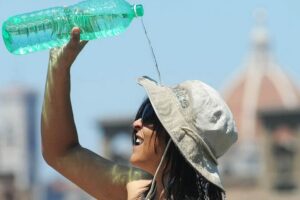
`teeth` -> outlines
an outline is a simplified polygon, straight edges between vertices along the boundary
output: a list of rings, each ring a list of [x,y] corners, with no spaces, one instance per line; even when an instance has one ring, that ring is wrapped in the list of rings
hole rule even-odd
[[[138,138],[137,138],[136,142],[137,144],[141,144],[142,142],[142,140]]]
[[[141,138],[137,137],[135,143],[137,144],[135,145],[139,145],[142,144],[143,140]]]

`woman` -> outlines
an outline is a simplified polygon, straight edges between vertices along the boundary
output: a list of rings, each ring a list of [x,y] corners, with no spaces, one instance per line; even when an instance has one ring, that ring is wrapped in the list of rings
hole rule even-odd
[[[79,142],[73,116],[70,97],[70,69],[73,62],[86,43],[85,41],[79,41],[81,31],[77,28],[73,28],[69,42],[64,48],[51,49],[42,115],[42,144],[43,156],[49,165],[97,199],[119,200],[124,199],[166,199],[170,200],[195,199],[224,199],[224,189],[221,183],[217,165],[217,158],[224,154],[227,150],[237,139],[237,135],[232,115],[224,102],[214,90],[200,81],[187,81],[173,87],[160,86],[146,76],[139,79],[139,84],[143,86],[148,94],[148,98],[142,104],[133,123],[133,150],[130,160],[135,167],[122,166],[112,162],[82,147]]]

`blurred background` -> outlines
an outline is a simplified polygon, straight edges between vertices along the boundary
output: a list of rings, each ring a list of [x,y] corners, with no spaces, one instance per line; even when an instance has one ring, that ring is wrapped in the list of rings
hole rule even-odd
[[[300,33],[299,16],[300,2],[291,0],[281,1],[263,0],[241,1],[237,0],[217,1],[190,0],[186,1],[157,0],[145,1],[130,0],[130,4],[139,3],[144,4],[145,14],[143,19],[156,54],[164,85],[172,85],[188,79],[199,79],[213,86],[222,94],[235,116],[239,132],[239,141],[220,161],[220,168],[227,193],[227,199],[233,200],[244,199],[300,199],[300,89],[299,85],[300,73]],[[145,74],[157,80],[157,75],[140,19],[135,19],[127,30],[119,36],[89,42],[74,64],[72,70],[72,92],[73,108],[79,136],[82,145],[103,156],[125,164],[131,151],[130,126],[136,111],[145,96],[145,91],[135,83],[138,77]],[[49,167],[41,157],[40,136],[40,118],[49,51],[43,51],[21,56],[10,54],[6,49],[2,40],[0,40],[0,200],[44,199],[49,200],[84,200],[93,198],[68,181]],[[71,5],[77,2],[72,0],[51,1],[21,0],[0,1],[0,21],[1,25],[9,16],[55,6]]]

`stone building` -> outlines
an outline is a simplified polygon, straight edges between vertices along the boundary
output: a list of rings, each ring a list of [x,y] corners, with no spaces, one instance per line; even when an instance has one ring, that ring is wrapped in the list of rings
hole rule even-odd
[[[131,152],[131,139],[132,125],[133,117],[128,117],[124,116],[122,117],[110,118],[106,118],[99,121],[99,126],[103,133],[103,137],[101,143],[103,148],[100,150],[103,152],[104,156],[120,163],[128,164],[128,159]]]
[[[37,180],[37,157],[36,124],[36,102],[37,96],[35,92],[29,89],[22,87],[10,87],[0,90],[0,199],[10,200],[15,199],[33,199],[33,188]]]
[[[231,80],[227,88],[223,91],[224,97],[232,111],[237,123],[239,134],[239,138],[238,142],[222,160],[222,170],[225,182],[229,186],[233,186],[260,187],[266,190],[273,189],[277,191],[289,191],[297,189],[300,185],[300,173],[296,169],[300,167],[299,153],[300,143],[299,139],[300,133],[300,93],[299,88],[289,75],[279,66],[272,54],[271,49],[271,43],[267,32],[261,20],[255,28],[252,34],[252,47],[249,55],[245,63],[245,67]]]

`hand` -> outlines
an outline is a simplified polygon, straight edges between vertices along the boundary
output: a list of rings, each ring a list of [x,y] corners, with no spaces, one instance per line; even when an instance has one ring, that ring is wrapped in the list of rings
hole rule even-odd
[[[127,184],[126,189],[127,187],[127,199],[130,200],[141,200],[143,196],[144,192],[148,190],[151,183],[151,180],[135,180],[137,181],[132,181],[128,183]]]
[[[69,42],[65,45],[63,47],[59,47],[53,48],[50,51],[50,57],[49,66],[53,68],[59,67],[70,68],[77,56],[83,48],[87,43],[87,41],[80,41],[80,30],[78,27],[74,27],[71,32],[71,38]]]

